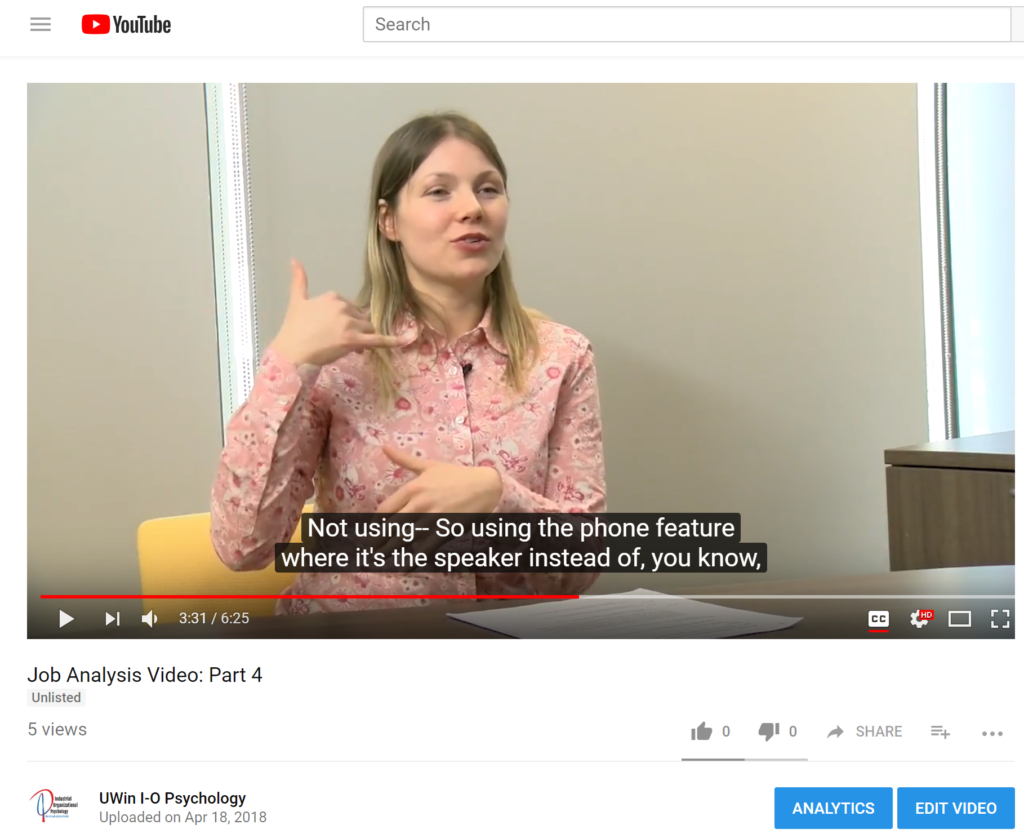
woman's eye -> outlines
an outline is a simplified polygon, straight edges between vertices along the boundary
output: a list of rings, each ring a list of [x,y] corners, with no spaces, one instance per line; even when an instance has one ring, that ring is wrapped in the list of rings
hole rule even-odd
[[[438,187],[430,190],[425,194],[429,197],[444,197],[448,195],[449,191],[443,188]],[[485,186],[480,189],[481,192],[491,195],[501,195],[501,190],[494,186]]]

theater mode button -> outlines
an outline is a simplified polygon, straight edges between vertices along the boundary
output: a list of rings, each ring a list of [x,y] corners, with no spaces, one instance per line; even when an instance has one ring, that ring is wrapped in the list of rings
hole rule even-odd
[[[902,787],[897,789],[897,828],[902,829],[1015,829],[1015,789],[1011,787]]]
[[[893,791],[891,787],[776,787],[775,792],[775,829],[893,829]]]

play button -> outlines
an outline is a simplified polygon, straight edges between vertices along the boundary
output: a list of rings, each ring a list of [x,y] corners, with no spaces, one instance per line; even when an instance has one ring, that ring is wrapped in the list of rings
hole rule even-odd
[[[75,618],[61,610],[59,613],[59,627],[62,628],[75,619]]]
[[[110,33],[111,23],[110,15],[89,14],[82,17],[82,32],[85,34],[106,34]]]

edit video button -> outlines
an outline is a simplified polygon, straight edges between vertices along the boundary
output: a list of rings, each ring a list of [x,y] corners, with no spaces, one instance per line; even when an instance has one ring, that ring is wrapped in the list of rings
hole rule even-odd
[[[775,829],[893,829],[893,791],[891,787],[824,787],[812,788],[790,787],[776,787],[775,792]]]
[[[965,830],[994,829],[1015,829],[1015,789],[1011,787],[953,787],[943,788],[913,787],[897,789],[897,825],[899,829],[942,829]]]

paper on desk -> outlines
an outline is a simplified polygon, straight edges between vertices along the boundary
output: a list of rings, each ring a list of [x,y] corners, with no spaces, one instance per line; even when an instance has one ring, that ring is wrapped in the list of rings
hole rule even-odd
[[[796,624],[803,618],[779,616],[724,607],[644,589],[638,589],[621,594],[582,597],[577,600],[563,600],[531,605],[448,615],[452,618],[513,637],[531,639],[556,639],[697,638],[725,638],[776,631]]]

